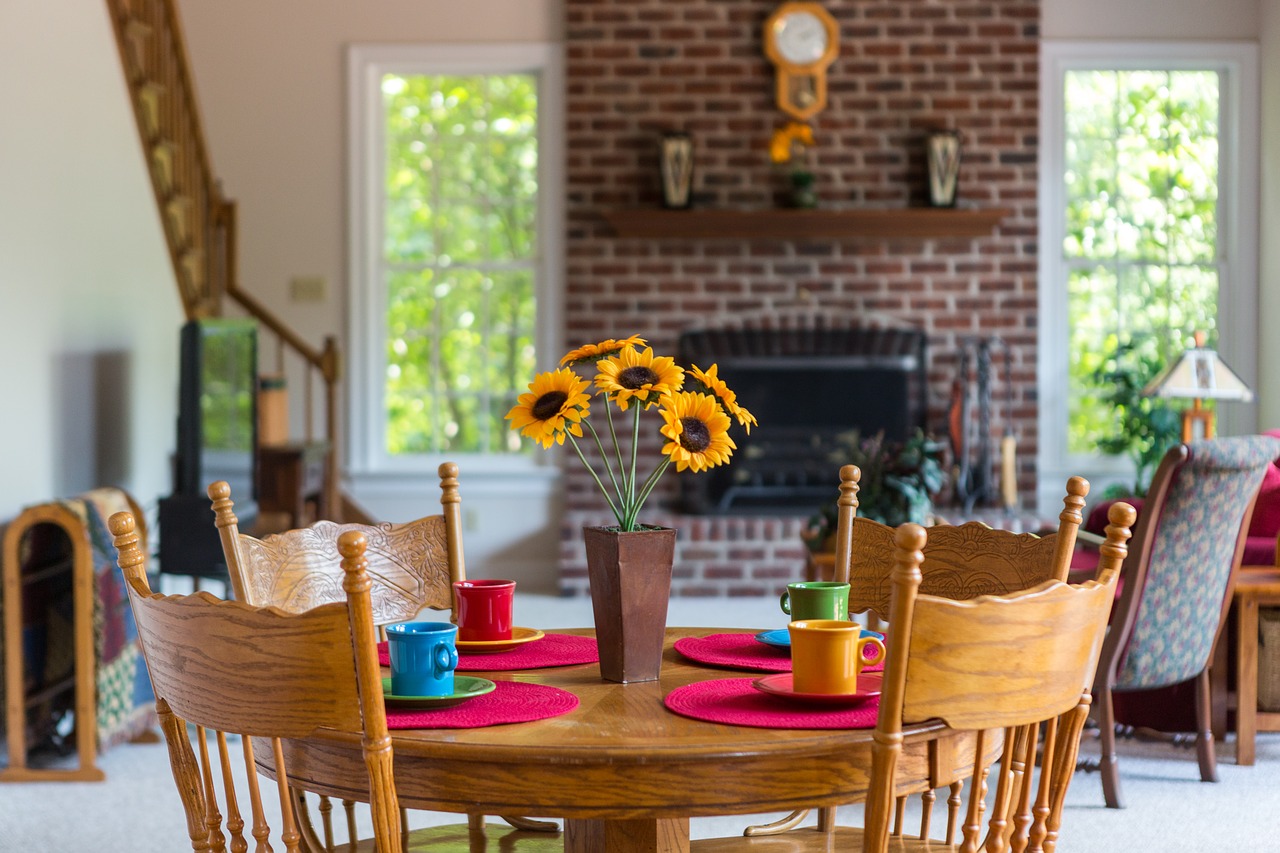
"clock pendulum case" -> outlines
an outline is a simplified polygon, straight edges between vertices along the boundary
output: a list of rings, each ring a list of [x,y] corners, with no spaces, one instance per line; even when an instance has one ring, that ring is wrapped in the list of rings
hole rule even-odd
[[[818,2],[784,2],[767,18],[764,29],[764,48],[766,56],[776,66],[776,99],[778,108],[798,120],[808,120],[824,108],[827,101],[826,70],[839,53],[839,31],[837,22]]]

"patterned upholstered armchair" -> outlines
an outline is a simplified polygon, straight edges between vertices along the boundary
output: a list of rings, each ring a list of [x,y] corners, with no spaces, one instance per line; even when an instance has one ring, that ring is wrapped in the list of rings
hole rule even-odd
[[[1101,774],[1107,807],[1121,808],[1112,693],[1162,687],[1196,679],[1196,743],[1202,781],[1218,780],[1210,722],[1210,690],[1208,669],[1216,640],[1230,603],[1230,594],[1241,558],[1253,503],[1267,469],[1280,453],[1280,440],[1268,436],[1250,436],[1199,441],[1174,447],[1166,454],[1155,474],[1121,571],[1122,592],[1112,617],[1111,628],[1102,651],[1093,692],[1095,716],[1101,731]]]

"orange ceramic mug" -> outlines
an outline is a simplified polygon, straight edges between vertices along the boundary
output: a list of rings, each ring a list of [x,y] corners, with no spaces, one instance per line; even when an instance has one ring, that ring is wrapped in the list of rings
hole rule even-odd
[[[453,584],[457,598],[458,639],[464,642],[484,642],[510,640],[512,636],[513,618],[513,597],[516,584],[515,580],[491,579],[458,581]]]
[[[864,632],[859,624],[850,621],[818,619],[792,621],[789,626],[791,641],[793,689],[798,693],[844,695],[858,693],[858,676],[864,667],[878,662],[884,657],[885,649],[883,642],[870,632]]]

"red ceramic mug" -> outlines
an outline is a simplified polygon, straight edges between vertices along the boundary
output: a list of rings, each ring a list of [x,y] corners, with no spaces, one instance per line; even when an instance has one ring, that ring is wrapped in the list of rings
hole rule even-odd
[[[511,639],[513,623],[513,599],[516,582],[512,580],[492,579],[458,581],[453,584],[457,599],[458,640],[465,642],[500,641]]]

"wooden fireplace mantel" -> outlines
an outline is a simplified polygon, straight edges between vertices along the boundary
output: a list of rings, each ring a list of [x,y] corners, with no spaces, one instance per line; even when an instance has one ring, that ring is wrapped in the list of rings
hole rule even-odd
[[[989,235],[1002,220],[1014,212],[1008,208],[921,208],[883,209],[767,209],[745,210],[706,209],[671,210],[667,209],[626,209],[606,210],[601,213],[618,237],[661,239],[735,239],[820,240],[976,237]]]

